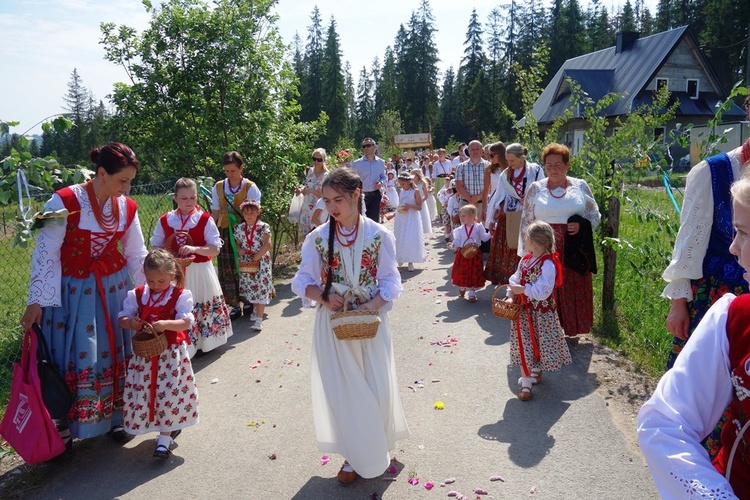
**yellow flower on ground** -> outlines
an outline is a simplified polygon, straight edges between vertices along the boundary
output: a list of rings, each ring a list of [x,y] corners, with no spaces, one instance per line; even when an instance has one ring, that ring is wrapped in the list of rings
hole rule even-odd
[[[445,407],[444,403],[441,401],[439,400],[434,403],[434,408],[438,410],[443,410]]]

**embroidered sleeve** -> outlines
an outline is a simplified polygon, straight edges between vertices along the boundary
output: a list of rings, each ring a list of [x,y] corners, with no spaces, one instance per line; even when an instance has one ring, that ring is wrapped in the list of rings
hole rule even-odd
[[[401,297],[403,290],[400,274],[397,267],[396,255],[395,238],[391,232],[383,228],[380,232],[381,238],[381,243],[378,255],[378,264],[377,277],[379,290],[381,297],[388,302],[381,310],[386,313],[392,309],[394,301]]]
[[[554,288],[556,273],[554,263],[550,260],[546,260],[542,265],[542,270],[539,277],[535,283],[529,283],[525,285],[525,295],[531,299],[538,300],[543,300],[547,298],[551,295]]]
[[[661,498],[689,498],[706,496],[712,498],[735,498],[728,482],[713,466],[706,451],[700,441],[711,432],[733,396],[733,387],[726,330],[727,310],[734,296],[726,293],[708,312],[698,326],[678,358],[673,368],[662,377],[652,397],[640,410],[637,427],[639,443],[660,494]]]
[[[138,317],[138,306],[137,301],[135,295],[135,291],[136,290],[132,289],[127,292],[127,295],[124,301],[122,309],[118,314],[118,318],[125,317]]]
[[[583,193],[585,202],[585,208],[583,216],[591,222],[593,232],[599,224],[601,219],[601,215],[596,201],[588,185],[585,180],[579,179],[581,192]]]
[[[690,279],[699,279],[703,274],[702,265],[707,251],[714,213],[713,193],[711,187],[711,178],[710,169],[706,161],[702,161],[691,169],[687,177],[678,233],[675,242],[670,263],[661,276],[667,283],[661,296],[670,299],[686,298],[693,301],[693,295],[690,283]]]
[[[187,289],[184,289],[177,301],[175,307],[175,319],[178,320],[188,319],[191,324],[194,323],[195,319],[193,312],[193,300],[191,291]]]
[[[143,270],[143,262],[148,252],[146,248],[137,211],[133,221],[121,240],[123,255],[126,259],[127,263],[127,268],[136,287],[145,283],[145,276]]]
[[[316,238],[324,238],[328,236],[327,231],[318,230],[314,230],[306,236],[301,249],[301,259],[300,266],[292,281],[292,291],[301,298],[303,307],[315,307],[318,303],[310,299],[306,296],[306,288],[310,285],[314,285],[322,288],[321,274],[323,263],[321,256],[315,246],[315,242]],[[323,228],[327,227],[327,224],[321,227]]]
[[[522,262],[519,262],[519,263],[516,270],[510,277],[508,283],[514,285],[519,285],[521,280],[521,270]]]
[[[207,245],[214,246],[220,248],[223,246],[224,242],[220,237],[220,233],[216,224],[213,218],[209,217],[206,225],[204,231],[204,236]]]
[[[521,218],[519,233],[519,242],[517,252],[518,257],[522,257],[529,252],[523,248],[523,235],[528,227],[535,219],[535,207],[536,199],[542,187],[541,182],[547,182],[545,181],[535,181],[528,189],[524,201],[523,212]]]
[[[29,285],[28,305],[36,303],[42,307],[52,306],[53,307],[61,307],[61,249],[66,231],[66,219],[49,219],[39,231],[36,240],[36,246],[32,256],[30,280]],[[45,205],[45,210],[58,210],[64,208],[62,199],[55,193]]]

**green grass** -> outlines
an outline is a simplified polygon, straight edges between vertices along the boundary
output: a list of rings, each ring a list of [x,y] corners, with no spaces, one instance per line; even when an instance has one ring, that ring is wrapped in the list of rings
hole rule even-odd
[[[660,275],[668,264],[680,218],[663,190],[627,189],[621,205],[619,238],[623,241],[618,251],[615,291],[616,299],[616,320],[605,323],[602,318],[601,303],[602,266],[594,281],[596,308],[596,320],[595,333],[601,341],[626,355],[639,368],[655,376],[663,373],[672,338],[665,326],[665,318],[669,305],[669,301],[660,297],[665,284]],[[676,199],[681,205],[681,197]]]

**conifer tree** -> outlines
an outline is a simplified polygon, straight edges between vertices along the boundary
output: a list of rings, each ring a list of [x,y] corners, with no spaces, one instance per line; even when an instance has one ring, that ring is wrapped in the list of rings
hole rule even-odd
[[[341,53],[335,19],[332,17],[327,32],[325,50],[323,55],[322,70],[321,109],[328,115],[327,130],[322,139],[323,146],[329,149],[333,148],[346,133],[347,119],[345,78],[342,72],[341,61]]]
[[[301,121],[312,121],[317,119],[322,109],[322,84],[323,62],[323,36],[320,12],[316,4],[311,16],[311,24],[308,28],[308,34],[304,57],[305,69],[303,83],[300,90]]]

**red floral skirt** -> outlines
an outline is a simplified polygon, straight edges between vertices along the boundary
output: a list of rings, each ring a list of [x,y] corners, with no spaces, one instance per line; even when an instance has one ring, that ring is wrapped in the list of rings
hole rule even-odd
[[[517,254],[517,250],[508,248],[506,229],[506,215],[503,211],[497,218],[494,234],[491,241],[491,245],[484,271],[484,277],[495,285],[508,283],[510,276],[516,271],[520,258]]]
[[[463,288],[481,288],[485,286],[486,280],[483,273],[483,254],[479,252],[471,258],[464,258],[459,250],[456,255],[452,270],[452,281],[453,285]]]
[[[590,272],[582,275],[563,266],[563,284],[559,287],[555,287],[554,292],[559,317],[566,336],[570,337],[585,333],[590,333],[593,325],[593,287],[592,276]],[[564,262],[564,243],[567,232],[567,224],[551,224],[555,234],[556,249],[560,256],[560,260]]]

